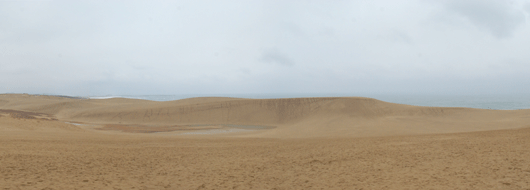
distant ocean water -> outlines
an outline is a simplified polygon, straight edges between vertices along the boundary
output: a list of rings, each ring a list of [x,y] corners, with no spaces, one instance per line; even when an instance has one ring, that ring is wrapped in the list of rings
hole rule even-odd
[[[530,109],[530,95],[387,95],[375,94],[371,95],[361,94],[211,94],[207,95],[191,94],[186,95],[131,95],[109,96],[93,96],[87,98],[96,99],[114,98],[118,97],[149,100],[156,101],[169,101],[195,97],[225,97],[246,98],[261,99],[314,97],[368,97],[388,102],[411,105],[421,106],[444,107],[462,107],[486,109],[507,110]]]

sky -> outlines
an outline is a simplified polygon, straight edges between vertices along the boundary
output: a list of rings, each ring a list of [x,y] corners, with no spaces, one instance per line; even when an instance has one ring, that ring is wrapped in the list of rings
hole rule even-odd
[[[144,1],[126,0],[97,1],[0,1],[0,93],[56,94],[82,96],[100,95],[216,94],[274,93],[425,94],[530,94],[530,0],[349,0],[318,1],[308,0],[244,0]]]

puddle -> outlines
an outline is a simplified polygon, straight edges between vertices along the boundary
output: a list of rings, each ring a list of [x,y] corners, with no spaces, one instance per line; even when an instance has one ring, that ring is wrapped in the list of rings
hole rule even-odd
[[[69,122],[65,122],[65,123],[74,125],[78,126],[82,126],[86,124],[75,123]]]
[[[229,128],[246,129],[257,130],[272,129],[276,127],[272,126],[268,126],[252,125],[243,125],[225,124],[217,124],[217,126],[220,126]],[[212,126],[212,124],[197,124],[195,125],[187,125],[185,126],[192,127],[197,127]]]
[[[227,133],[242,132],[247,132],[254,131],[256,130],[240,129],[215,129],[211,130],[197,131],[183,133],[179,135],[202,135],[219,134]]]
[[[220,129],[214,129],[198,130],[182,133],[179,135],[204,135],[219,134],[228,133],[247,132],[271,129],[275,128],[274,126],[270,126],[250,125],[244,125],[224,124],[218,124],[217,126],[223,127]],[[195,127],[213,126],[210,124],[200,124],[196,125],[186,125],[192,128]]]
[[[264,126],[248,125],[222,125],[224,126],[233,128],[244,129],[262,130],[267,129],[272,129],[276,127],[271,126]]]

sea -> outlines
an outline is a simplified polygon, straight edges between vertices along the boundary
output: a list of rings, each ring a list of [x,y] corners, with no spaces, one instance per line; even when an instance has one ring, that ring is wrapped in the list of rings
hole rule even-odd
[[[493,95],[408,95],[402,94],[400,95],[392,94],[318,94],[313,94],[192,94],[170,95],[119,95],[115,96],[111,95],[105,96],[95,96],[85,97],[83,98],[98,99],[117,98],[119,97],[124,98],[141,99],[155,101],[170,101],[196,97],[229,97],[240,98],[263,99],[294,98],[317,97],[367,97],[393,103],[421,106],[438,107],[461,107],[485,109],[504,110],[530,109],[530,94],[515,94]]]

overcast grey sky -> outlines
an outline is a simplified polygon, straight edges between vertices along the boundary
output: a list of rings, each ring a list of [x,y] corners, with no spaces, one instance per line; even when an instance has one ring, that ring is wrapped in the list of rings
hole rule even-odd
[[[426,93],[471,94],[530,93],[530,0],[399,0],[303,1],[299,0],[183,1],[69,1],[0,1],[0,93],[44,93],[87,96],[92,95],[211,94],[258,93]]]

